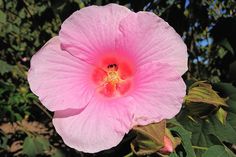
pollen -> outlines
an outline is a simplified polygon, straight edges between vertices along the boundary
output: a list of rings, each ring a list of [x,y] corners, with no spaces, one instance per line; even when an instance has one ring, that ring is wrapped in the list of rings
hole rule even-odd
[[[98,85],[98,93],[99,93],[106,97],[115,97],[120,96],[126,94],[129,90],[131,86],[132,81],[131,80],[132,72],[127,64],[123,62],[122,62],[118,64],[116,63],[112,63],[104,65],[100,68],[95,69],[93,74],[93,78],[94,82]]]
[[[106,83],[110,83],[114,85],[118,84],[121,80],[122,81],[117,71],[115,71],[111,70],[113,71],[108,71],[107,73],[107,77],[105,77],[104,82]]]

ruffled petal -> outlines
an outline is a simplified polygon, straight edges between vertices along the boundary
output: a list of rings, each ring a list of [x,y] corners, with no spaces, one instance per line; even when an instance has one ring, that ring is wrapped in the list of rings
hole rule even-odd
[[[167,63],[175,68],[177,72],[181,75],[186,72],[187,68],[187,50],[186,46],[179,35],[175,31],[169,24],[159,17],[153,13],[145,12],[139,12],[137,13],[133,13],[126,17],[120,22],[120,26],[119,28],[120,32],[120,36],[117,41],[119,49],[119,52],[128,53],[134,58],[135,58],[138,66],[148,63],[152,61],[156,61],[162,63]]]
[[[91,98],[95,90],[90,81],[89,77],[91,77],[92,66],[83,61],[73,56],[69,53],[65,51],[61,50],[59,38],[55,37],[50,40],[33,56],[31,62],[31,66],[28,75],[28,79],[30,86],[31,90],[38,96],[43,105],[51,111],[68,109],[69,108],[82,108],[86,106]]]
[[[136,106],[136,110],[134,112],[134,116],[133,125],[144,125],[155,122],[159,122],[163,119],[169,119],[174,117],[180,110],[182,105],[183,99],[186,93],[186,86],[183,80],[179,75],[172,67],[167,64],[157,63],[151,62],[139,68],[136,74],[135,81],[135,90],[132,94],[133,100],[132,104]]]
[[[127,132],[131,129],[132,116],[129,104],[130,98],[123,98],[118,100],[112,101],[102,101],[97,99],[93,99],[89,104],[82,112],[78,110],[76,114],[75,110],[56,111],[53,119],[53,123],[57,131],[67,145],[80,151],[92,153],[98,152],[107,149],[109,149],[119,144],[119,143]]]
[[[100,57],[102,53],[115,53],[116,41],[117,36],[118,32],[118,28],[120,20],[127,16],[131,11],[125,7],[120,6],[115,4],[110,4],[105,6],[92,6],[84,8],[74,13],[67,19],[62,23],[61,29],[59,33],[60,39],[62,43],[62,48],[66,50],[72,54],[88,61],[91,63],[95,62]]]

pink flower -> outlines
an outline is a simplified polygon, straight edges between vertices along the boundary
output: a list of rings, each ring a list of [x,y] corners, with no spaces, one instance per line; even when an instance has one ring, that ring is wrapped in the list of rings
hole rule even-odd
[[[51,111],[55,111],[53,122],[57,132],[59,133],[67,145],[80,151],[93,153],[116,146],[134,125],[143,125],[174,117],[180,110],[186,88],[181,76],[187,69],[187,56],[186,47],[178,34],[164,20],[152,13],[144,12],[135,13],[124,7],[114,4],[110,4],[102,7],[94,6],[87,7],[75,12],[62,24],[59,35],[48,41],[32,58],[28,78],[31,90],[38,96],[43,105]]]

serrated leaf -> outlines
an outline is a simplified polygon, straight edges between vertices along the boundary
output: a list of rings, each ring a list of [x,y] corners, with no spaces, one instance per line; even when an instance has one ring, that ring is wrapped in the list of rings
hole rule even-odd
[[[149,155],[154,153],[164,146],[164,141],[165,129],[166,125],[165,121],[162,121],[158,123],[154,123],[144,126],[138,126],[133,128],[134,132],[138,135],[137,136],[131,143],[131,148],[134,153],[139,156],[142,155]]]

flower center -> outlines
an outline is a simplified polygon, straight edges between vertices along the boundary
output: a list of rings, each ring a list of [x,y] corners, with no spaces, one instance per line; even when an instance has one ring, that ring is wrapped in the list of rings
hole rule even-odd
[[[93,73],[93,80],[98,86],[98,92],[104,96],[107,97],[114,97],[123,95],[127,93],[131,87],[131,80],[133,73],[133,72],[128,64],[124,62],[119,62],[115,61],[117,62],[112,62],[104,64],[101,65],[101,68],[96,68]],[[114,61],[114,60],[115,59],[111,60]]]
[[[107,76],[104,80],[104,82],[113,84],[114,85],[120,82],[121,80],[117,71],[108,71],[107,74]]]

